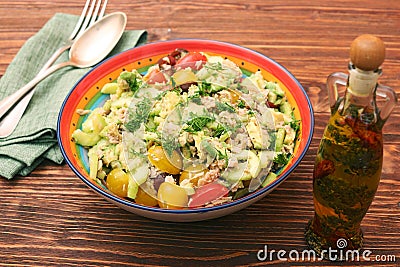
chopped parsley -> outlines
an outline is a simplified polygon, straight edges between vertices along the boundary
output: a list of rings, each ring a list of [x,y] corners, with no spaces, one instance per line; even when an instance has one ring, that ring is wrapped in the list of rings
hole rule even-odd
[[[216,104],[216,108],[220,111],[227,111],[231,113],[234,113],[235,112],[235,108],[233,107],[229,104],[225,102],[221,102],[217,101],[214,103]]]
[[[227,129],[221,124],[220,123],[216,126],[218,127],[214,130],[214,137],[221,137],[223,134],[227,133]]]
[[[198,84],[199,91],[199,95],[202,96],[206,96],[210,95],[213,91],[212,84],[207,82],[202,82]]]
[[[151,110],[152,108],[152,101],[148,98],[143,98],[143,100],[138,103],[137,104],[135,109],[133,112],[129,112],[129,117],[127,123],[125,123],[125,128],[130,131],[133,132],[139,129],[141,125],[141,123],[145,122],[148,118]]]
[[[201,99],[198,93],[197,93],[192,96],[188,97],[188,101],[189,100],[194,103],[200,105],[202,105]]]
[[[169,155],[167,156],[172,156],[173,151],[175,151],[179,146],[179,145],[175,137],[173,136],[168,136],[164,135],[166,136],[162,136],[161,140],[161,144],[163,148],[166,152]]]
[[[218,156],[217,154],[217,159],[220,160],[225,160],[225,167],[228,166],[229,157],[226,148],[223,154],[220,150],[217,150]]]
[[[154,116],[149,116],[147,123],[146,122],[145,127],[146,131],[152,132],[156,132],[157,128],[157,125],[154,120]]]
[[[181,94],[182,90],[180,87],[173,87],[173,89],[169,90],[176,93],[179,95]]]
[[[285,165],[289,162],[290,154],[286,155],[282,153],[278,153],[275,157],[273,161],[273,162],[278,164],[281,165]]]
[[[297,134],[298,132],[298,131],[300,128],[300,120],[294,120],[289,123],[289,124],[292,129],[293,127],[293,129]]]
[[[215,118],[210,116],[204,115],[197,116],[196,114],[196,116],[192,118],[188,121],[186,123],[186,127],[183,129],[187,132],[194,133],[200,131],[209,123],[215,121]]]
[[[245,108],[246,106],[245,102],[242,100],[240,100],[237,105],[239,109],[240,108]]]
[[[154,96],[154,100],[158,101],[163,99],[163,98],[166,94],[167,93],[170,91],[164,91],[160,93],[155,97]]]
[[[218,71],[220,71],[224,70],[224,68],[222,64],[220,63],[222,62],[216,62],[218,63],[213,63],[207,64],[204,66],[208,71],[210,70],[214,71],[212,73],[213,75],[217,75],[219,74]]]
[[[120,74],[120,78],[126,81],[129,87],[132,92],[135,92],[140,88],[141,84],[141,80],[137,78],[136,73],[125,71],[127,72],[123,72]]]

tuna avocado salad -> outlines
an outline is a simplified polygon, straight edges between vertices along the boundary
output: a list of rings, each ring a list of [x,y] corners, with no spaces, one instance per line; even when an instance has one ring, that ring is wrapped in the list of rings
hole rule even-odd
[[[177,49],[160,59],[144,73],[140,73],[136,70],[122,71],[115,81],[105,84],[100,92],[111,95],[103,106],[90,110],[78,111],[82,115],[87,116],[80,128],[73,133],[74,141],[88,150],[90,178],[114,194],[142,205],[171,209],[182,209],[214,206],[237,199],[267,185],[276,179],[291,158],[300,129],[300,122],[295,119],[292,108],[279,84],[265,79],[260,71],[245,74],[239,66],[229,59],[200,52],[190,52],[183,49]]]

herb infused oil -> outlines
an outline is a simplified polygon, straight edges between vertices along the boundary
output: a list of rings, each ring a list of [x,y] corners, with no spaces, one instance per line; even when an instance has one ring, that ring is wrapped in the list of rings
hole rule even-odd
[[[313,176],[313,196],[315,213],[314,217],[307,226],[305,234],[306,241],[311,248],[321,255],[330,249],[343,250],[356,250],[362,247],[363,235],[360,226],[363,218],[367,212],[377,190],[382,170],[383,154],[382,128],[396,102],[396,96],[392,89],[377,84],[377,80],[381,73],[379,66],[383,63],[385,52],[384,43],[378,38],[371,35],[361,35],[353,41],[350,51],[349,75],[342,73],[335,73],[329,76],[327,84],[328,88],[331,108],[331,115],[320,144],[316,157]],[[379,109],[376,103],[377,92],[388,100],[383,108]],[[344,97],[338,97],[337,84],[346,85],[346,91]]]

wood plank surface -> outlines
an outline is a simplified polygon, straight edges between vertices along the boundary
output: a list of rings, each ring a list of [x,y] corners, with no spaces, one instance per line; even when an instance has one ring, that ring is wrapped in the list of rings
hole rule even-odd
[[[365,239],[364,249],[372,250],[373,255],[394,255],[397,261],[373,262],[282,261],[259,261],[256,254],[267,245],[268,249],[301,251],[307,249],[303,235],[307,221],[313,217],[312,184],[312,170],[317,148],[329,115],[325,82],[328,75],[336,71],[346,72],[351,41],[360,34],[369,33],[380,36],[387,45],[387,53],[380,82],[400,92],[400,0],[331,0],[258,0],[250,1],[228,0],[200,0],[196,1],[176,0],[143,1],[129,0],[109,0],[107,12],[124,11],[128,16],[127,29],[147,29],[149,42],[181,38],[202,38],[230,42],[250,48],[266,55],[283,65],[300,81],[310,98],[315,112],[315,131],[312,143],[304,159],[286,181],[264,199],[241,211],[218,219],[193,223],[174,223],[151,220],[126,212],[101,198],[83,184],[64,163],[60,166],[46,161],[27,177],[18,177],[12,180],[0,179],[0,266],[263,266],[268,265],[291,266],[400,266],[400,177],[398,169],[400,156],[400,109],[398,104],[384,128],[384,160],[382,177],[375,199],[362,223]],[[0,77],[26,40],[34,34],[57,12],[80,14],[84,0],[22,1],[4,1],[0,2]]]

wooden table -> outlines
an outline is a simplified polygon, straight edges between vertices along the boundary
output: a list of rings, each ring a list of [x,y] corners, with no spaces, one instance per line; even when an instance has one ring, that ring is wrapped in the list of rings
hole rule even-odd
[[[303,236],[305,224],[313,215],[312,186],[312,170],[317,148],[329,115],[325,82],[328,75],[336,71],[346,72],[351,41],[359,34],[368,33],[379,35],[387,44],[387,54],[381,83],[400,90],[400,2],[396,0],[330,0],[255,0],[251,1],[219,0],[178,1],[170,0],[145,1],[128,0],[110,1],[107,12],[124,11],[128,16],[128,29],[147,29],[149,42],[177,38],[205,38],[235,43],[261,52],[279,62],[298,78],[310,97],[315,113],[315,134],[308,152],[299,166],[281,186],[259,202],[237,213],[218,219],[194,223],[172,223],[149,220],[129,213],[107,202],[85,186],[65,164],[60,166],[45,161],[29,177],[19,177],[10,181],[0,179],[1,218],[0,223],[0,266],[139,266],[150,265],[187,266],[286,265],[339,265],[325,261],[299,261],[289,263],[275,259],[262,262],[257,259],[257,253],[267,245],[269,250],[301,251],[307,248]],[[349,262],[340,265],[400,265],[400,181],[398,173],[400,154],[400,109],[398,105],[384,128],[385,153],[382,178],[374,201],[362,224],[365,237],[365,249],[371,250],[374,255],[395,255],[397,262]],[[22,1],[2,1],[0,3],[0,76],[26,40],[35,33],[57,12],[80,14],[84,0]]]

